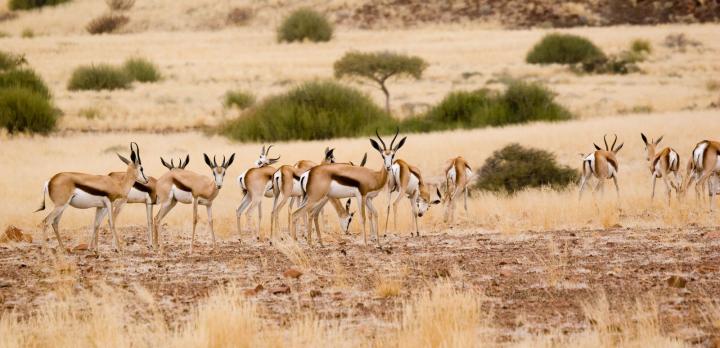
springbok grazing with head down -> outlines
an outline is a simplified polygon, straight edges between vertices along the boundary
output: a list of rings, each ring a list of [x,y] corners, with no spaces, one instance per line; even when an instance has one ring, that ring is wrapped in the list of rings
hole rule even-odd
[[[720,174],[720,141],[703,140],[694,147],[690,161],[687,168],[688,172],[681,187],[681,191],[685,193],[689,185],[696,181],[696,193],[700,193],[707,186],[710,202],[710,209],[712,212],[714,205],[714,196],[719,194],[720,188],[716,187],[718,181],[716,177]]]
[[[428,210],[430,206],[441,202],[442,196],[437,186],[431,185],[425,183],[418,168],[409,164],[403,160],[397,159],[391,168],[391,175],[388,181],[388,203],[385,227],[385,231],[387,231],[391,204],[393,208],[394,229],[397,230],[397,208],[401,200],[404,196],[409,199],[411,206],[411,211],[415,226],[415,235],[419,236],[418,217],[422,217]],[[399,192],[397,197],[393,202],[392,197],[392,192]]]
[[[66,250],[62,242],[58,229],[59,222],[65,209],[70,206],[80,209],[96,208],[95,220],[93,227],[93,241],[99,225],[107,212],[111,212],[116,201],[126,199],[134,183],[147,184],[148,180],[144,173],[137,144],[133,142],[130,146],[130,161],[118,153],[117,155],[127,166],[123,180],[118,180],[106,175],[94,175],[70,172],[63,172],[56,174],[44,185],[42,206],[36,211],[45,210],[45,194],[49,196],[55,207],[43,220],[42,225],[43,236],[45,237],[48,224],[51,224],[60,248],[63,252]],[[122,245],[115,230],[113,214],[110,214],[109,221],[110,228],[113,235],[113,243],[117,252],[122,252]]]
[[[579,193],[579,200],[581,199],[585,185],[590,177],[594,176],[598,179],[598,183],[594,191],[603,190],[604,180],[612,178],[615,186],[618,199],[620,194],[617,179],[617,175],[619,168],[619,163],[616,156],[617,152],[625,145],[622,142],[616,149],[615,145],[618,139],[616,134],[612,146],[608,147],[605,134],[603,138],[606,150],[602,150],[598,145],[593,143],[596,150],[583,158],[582,170],[583,172]]]
[[[115,205],[113,213],[113,218],[115,222],[125,203],[136,204],[145,204],[146,207],[148,247],[152,247],[152,230],[153,208],[157,201],[156,186],[157,178],[150,176],[147,184],[134,183],[125,201],[118,201]],[[177,168],[174,163],[174,158],[169,164],[161,156],[161,162],[168,170],[172,170],[176,168],[184,169],[189,162],[189,155],[184,159],[180,158]],[[107,175],[121,182],[125,176],[125,172],[112,172]],[[97,244],[97,235],[94,230],[90,248],[93,249]]]
[[[273,175],[277,169],[271,166],[280,159],[280,155],[276,158],[268,158],[269,152],[273,145],[270,145],[267,149],[263,146],[259,157],[255,164],[256,167],[248,169],[237,178],[238,183],[242,189],[244,194],[243,198],[236,211],[238,235],[242,235],[241,215],[247,210],[246,215],[249,221],[249,215],[253,208],[257,208],[258,212],[258,219],[256,233],[257,239],[260,240],[260,230],[262,214],[262,210],[261,206],[263,197],[269,198],[273,197],[272,181]]]
[[[193,253],[195,235],[198,218],[198,205],[206,206],[208,219],[208,223],[212,240],[212,247],[215,248],[215,238],[213,226],[212,204],[223,185],[223,181],[228,167],[233,163],[235,154],[233,152],[227,161],[224,155],[222,162],[219,166],[214,156],[212,162],[207,154],[203,154],[205,162],[212,172],[212,178],[198,174],[188,170],[177,168],[169,171],[159,178],[156,184],[157,202],[160,208],[153,222],[153,246],[157,248],[159,244],[159,228],[163,219],[178,202],[193,205],[193,223],[190,252]]]
[[[458,156],[449,160],[447,165],[444,170],[446,181],[446,196],[445,198],[447,203],[444,218],[445,222],[452,222],[454,219],[455,203],[455,199],[462,191],[464,196],[464,209],[467,215],[467,206],[468,188],[472,182],[473,172],[469,164],[462,156]]]
[[[396,153],[405,143],[406,137],[402,138],[396,146],[394,143],[399,133],[398,128],[388,148],[380,136],[376,133],[382,147],[373,139],[370,139],[371,144],[380,154],[383,160],[383,167],[376,171],[360,166],[354,166],[350,164],[333,164],[321,165],[314,167],[300,177],[301,187],[305,193],[305,197],[300,207],[293,212],[290,226],[294,229],[297,219],[305,214],[310,214],[315,226],[319,244],[323,246],[318,221],[318,214],[329,199],[355,198],[361,213],[364,242],[367,246],[366,208],[370,211],[371,227],[371,235],[374,231],[379,246],[381,246],[378,230],[377,213],[372,204],[372,200],[385,186],[389,176],[389,172],[395,160]]]
[[[648,139],[642,132],[641,137],[645,145],[647,155],[646,159],[650,164],[649,168],[652,176],[652,188],[651,201],[654,199],[656,182],[656,178],[662,178],[665,184],[669,204],[671,197],[671,187],[678,191],[680,190],[681,180],[679,176],[679,172],[680,156],[675,150],[669,147],[664,148],[658,152],[657,147],[664,137],[660,136],[657,140]],[[675,181],[670,181],[669,176],[673,174]]]

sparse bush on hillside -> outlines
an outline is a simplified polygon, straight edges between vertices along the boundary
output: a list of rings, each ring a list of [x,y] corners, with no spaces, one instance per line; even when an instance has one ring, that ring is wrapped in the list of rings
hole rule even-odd
[[[228,14],[226,20],[227,24],[236,25],[246,25],[253,18],[254,14],[252,9],[248,7],[236,7],[231,10]]]
[[[138,57],[128,59],[123,63],[123,68],[126,73],[132,80],[144,83],[149,82],[154,82],[159,81],[162,77],[157,66],[152,62],[147,59]]]
[[[26,59],[25,59],[24,55],[18,55],[8,52],[0,51],[0,70],[8,70],[17,68],[27,63]]]
[[[669,48],[682,52],[685,52],[688,46],[697,47],[701,46],[702,44],[701,42],[687,37],[684,33],[671,33],[666,36],[664,40],[664,45]]]
[[[583,37],[575,35],[567,34],[552,33],[548,34],[529,51],[526,57],[527,62],[533,64],[551,64],[555,63],[562,64],[575,64],[590,60],[597,60],[605,57],[604,53],[594,44],[589,40]]]
[[[26,10],[43,7],[44,6],[53,6],[71,1],[69,0],[8,0],[8,8],[11,10]]]
[[[9,133],[24,132],[28,132],[47,133],[55,128],[56,120],[56,112],[50,103],[46,96],[25,88],[14,88],[0,88],[0,127],[5,128]]]
[[[109,8],[114,11],[125,11],[129,10],[134,6],[135,2],[135,0],[105,0],[108,7]]]
[[[417,79],[421,78],[423,72],[427,67],[428,64],[421,58],[416,56],[411,56],[390,52],[374,52],[370,53],[352,52],[348,52],[339,60],[334,63],[334,73],[336,78],[341,78],[346,76],[370,80],[379,85],[386,98],[386,112],[390,113],[390,95],[386,85],[387,80],[396,77],[411,77]]]
[[[630,51],[633,52],[640,54],[648,54],[652,53],[652,45],[650,41],[645,39],[636,39],[634,40],[633,40],[630,47]]]
[[[549,186],[555,189],[561,189],[576,182],[579,177],[579,172],[575,169],[557,164],[555,157],[552,153],[544,150],[524,147],[518,144],[510,144],[501,149],[494,152],[492,156],[487,159],[480,170],[478,180],[474,187],[481,190],[507,193],[512,194],[523,189]]]
[[[248,92],[240,90],[231,90],[227,91],[224,97],[224,106],[227,108],[232,108],[234,107],[242,110],[251,106],[255,103],[255,96]]]
[[[113,33],[129,22],[129,17],[124,15],[114,14],[104,14],[92,20],[87,24],[86,29],[89,33],[94,35],[97,34]]]
[[[27,68],[15,69],[3,71],[0,71],[0,88],[20,88],[32,91],[42,96],[47,99],[49,99],[51,95],[47,86],[40,76],[31,69]]]
[[[329,41],[332,37],[333,31],[333,27],[325,16],[311,9],[303,8],[295,11],[284,19],[277,32],[277,38],[278,42],[289,42],[309,40],[315,42],[324,42]]]
[[[130,76],[126,73],[124,69],[105,64],[99,64],[101,65],[81,66],[75,69],[68,84],[68,89],[72,91],[79,90],[104,90],[125,89],[130,88],[132,80]]]
[[[312,140],[358,136],[372,133],[376,128],[391,129],[398,123],[371,101],[369,97],[354,89],[331,82],[308,82],[280,95],[269,97],[237,118],[221,127],[221,133],[236,140],[247,141]]]

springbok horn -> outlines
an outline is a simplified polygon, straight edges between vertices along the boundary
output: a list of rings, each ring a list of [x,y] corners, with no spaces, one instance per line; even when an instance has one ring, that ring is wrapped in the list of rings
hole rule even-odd
[[[618,139],[617,134],[614,134],[615,137],[611,147],[611,151],[614,151],[615,146]]]
[[[213,161],[214,167],[218,167],[216,160],[216,156],[214,154],[213,159]]]
[[[171,164],[170,162],[171,168],[175,168],[174,161],[175,160],[171,158]]]
[[[270,150],[274,145],[270,145],[267,149],[265,153],[265,155],[268,155]]]
[[[278,158],[270,159],[273,161],[278,161],[279,160],[281,156],[276,157]]]
[[[394,142],[396,139],[399,133],[399,127],[397,127],[396,130],[396,132],[391,142],[390,148],[392,151],[394,143]]]
[[[264,144],[261,150],[261,155],[265,155],[265,146]]]
[[[606,138],[606,133],[603,138],[604,140],[605,148],[607,151],[611,151],[610,150],[607,143]]]
[[[383,140],[379,135],[377,128],[375,132],[377,137],[380,141],[383,146],[384,151],[386,149],[387,149],[386,145]]]
[[[223,158],[222,165],[220,166],[224,167],[226,162],[226,158],[224,154],[223,156]]]

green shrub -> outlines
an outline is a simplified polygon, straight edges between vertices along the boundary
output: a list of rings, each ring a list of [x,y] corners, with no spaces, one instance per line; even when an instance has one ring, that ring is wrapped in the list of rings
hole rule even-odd
[[[240,90],[231,90],[227,91],[224,97],[224,107],[229,108],[235,107],[239,109],[243,109],[247,108],[251,106],[255,103],[255,96],[248,92]]]
[[[492,156],[487,159],[479,172],[478,180],[474,187],[481,190],[507,193],[512,194],[523,189],[549,186],[555,189],[562,189],[575,182],[579,177],[579,172],[575,169],[565,166],[561,166],[556,163],[555,156],[550,152],[543,150],[531,148],[526,148],[518,144],[510,144],[501,149],[494,152]]]
[[[81,66],[75,69],[68,84],[68,89],[73,91],[76,90],[104,90],[125,89],[130,88],[132,80],[130,76],[126,73],[124,69],[105,64],[99,64],[101,65]]]
[[[26,10],[35,8],[39,8],[45,6],[53,6],[71,1],[69,0],[8,0],[8,8],[11,10]]]
[[[0,51],[0,70],[8,70],[17,68],[27,63],[26,58],[22,55],[18,55],[11,53]]]
[[[86,29],[89,33],[94,35],[97,34],[112,33],[119,29],[123,26],[129,22],[129,17],[124,15],[114,14],[104,14],[92,20],[87,24]]]
[[[590,60],[583,62],[580,66],[583,72],[599,74],[626,74],[641,71],[636,62],[644,60],[644,57],[639,57],[634,53],[625,51],[617,55],[612,55],[608,57],[605,57],[594,60]]]
[[[50,94],[49,89],[41,77],[32,70],[28,68],[16,69],[4,71],[0,71],[0,88],[21,88],[30,90],[48,99],[50,98]]]
[[[605,56],[603,52],[588,39],[576,35],[552,33],[544,36],[542,40],[534,46],[526,56],[526,62],[533,64],[550,64],[554,63],[565,64],[574,64],[583,62],[589,60],[594,60]]]
[[[634,40],[633,40],[630,47],[630,51],[633,52],[641,54],[648,54],[652,53],[652,45],[649,40],[641,39],[636,39]]]
[[[497,120],[495,125],[522,123],[534,121],[558,121],[571,119],[572,115],[568,110],[554,101],[555,96],[554,93],[539,83],[528,83],[519,81],[515,81],[510,83],[505,93],[501,98],[507,109],[505,117]]]
[[[244,141],[314,140],[341,137],[349,137],[370,134],[378,127],[386,131],[396,126],[396,121],[370,100],[370,98],[357,90],[331,82],[307,82],[283,94],[267,98],[255,107],[242,114],[236,119],[222,126],[221,133],[233,139]]]
[[[32,29],[28,28],[25,28],[21,33],[21,37],[24,38],[33,38],[35,37],[35,33]]]
[[[332,38],[333,28],[325,16],[313,10],[306,8],[293,11],[288,17],[284,19],[277,32],[277,38],[278,42],[290,42],[308,40],[315,42],[323,42],[328,41]]]
[[[137,57],[128,59],[123,63],[123,68],[127,75],[135,81],[142,82],[155,82],[161,79],[161,75],[157,66],[150,61],[144,58]]]
[[[56,120],[56,113],[49,100],[43,95],[28,89],[13,87],[13,88],[0,88],[0,127],[6,128],[9,133],[22,132],[28,132],[47,133],[55,128]]]

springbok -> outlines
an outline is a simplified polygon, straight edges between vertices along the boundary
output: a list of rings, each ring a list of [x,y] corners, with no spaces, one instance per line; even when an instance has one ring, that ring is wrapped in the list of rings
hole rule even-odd
[[[60,220],[65,209],[70,206],[80,209],[96,208],[92,240],[95,240],[98,227],[107,213],[113,210],[114,203],[119,200],[125,200],[134,183],[147,184],[148,180],[144,173],[140,157],[139,148],[133,141],[130,145],[130,160],[117,153],[117,155],[127,166],[124,179],[120,181],[105,175],[97,175],[69,172],[63,172],[56,174],[44,184],[42,206],[35,212],[45,210],[45,194],[49,196],[55,207],[42,221],[43,240],[46,241],[46,232],[48,224],[51,224],[61,250],[65,252],[65,248],[60,237],[58,228]],[[109,215],[109,224],[113,237],[113,243],[117,252],[122,252],[122,246],[116,232],[112,214]]]
[[[700,192],[701,187],[703,191],[707,186],[710,202],[710,209],[712,212],[714,205],[714,196],[718,194],[719,189],[715,183],[717,180],[713,179],[714,176],[720,175],[720,141],[703,140],[694,147],[688,168],[689,172],[682,185],[681,191],[685,193],[689,185],[693,182],[697,180],[696,187],[696,192]]]
[[[324,205],[332,198],[355,198],[361,213],[364,244],[367,244],[366,209],[369,210],[371,222],[371,235],[374,231],[378,244],[381,248],[380,237],[378,231],[378,219],[377,212],[373,205],[372,201],[385,186],[389,176],[389,172],[395,160],[396,153],[405,143],[406,137],[402,138],[395,147],[394,143],[399,133],[398,128],[388,148],[376,130],[376,135],[382,144],[382,148],[374,139],[370,139],[371,144],[380,154],[383,160],[383,167],[376,171],[364,167],[347,164],[333,164],[321,165],[314,167],[300,177],[301,187],[305,193],[305,197],[300,207],[293,212],[290,227],[294,228],[298,218],[306,213],[310,215],[314,223],[319,243],[322,247],[321,234],[318,221],[318,216]]]
[[[255,163],[256,167],[248,169],[237,178],[238,183],[242,189],[244,194],[243,198],[236,211],[238,235],[242,236],[241,215],[247,210],[246,215],[249,221],[249,215],[253,208],[257,208],[258,212],[257,233],[257,239],[260,240],[260,230],[262,215],[262,197],[273,198],[272,181],[273,175],[277,169],[271,166],[280,159],[280,155],[276,158],[268,158],[269,152],[273,145],[271,145],[266,149],[263,145],[259,158]]]
[[[662,178],[665,184],[669,204],[671,197],[671,187],[678,191],[681,184],[679,174],[680,155],[675,150],[669,147],[665,147],[659,152],[657,152],[657,147],[664,137],[660,136],[657,140],[648,139],[642,132],[641,137],[645,145],[646,153],[646,159],[649,163],[649,167],[652,177],[652,187],[651,202],[655,197],[656,178]],[[673,174],[675,181],[669,181],[669,176]]]
[[[617,175],[619,168],[619,164],[616,155],[620,149],[625,145],[622,142],[616,149],[615,145],[618,139],[616,134],[612,146],[608,147],[605,134],[603,138],[606,150],[602,150],[598,145],[593,143],[596,150],[583,158],[582,170],[583,172],[580,188],[578,201],[582,198],[583,191],[588,179],[593,175],[599,180],[595,190],[596,192],[599,188],[603,192],[604,180],[612,178],[615,186],[618,199],[619,200],[620,191],[617,181]]]
[[[401,159],[397,159],[391,168],[391,175],[388,181],[388,203],[385,227],[385,231],[387,231],[391,204],[393,209],[393,213],[394,229],[397,230],[397,208],[401,200],[405,195],[410,201],[412,216],[414,220],[416,235],[419,236],[418,217],[422,217],[426,213],[430,206],[441,202],[442,196],[437,186],[431,185],[425,183],[418,168],[409,164]],[[392,193],[398,191],[398,197],[393,201],[392,198]],[[433,193],[436,197],[430,197]],[[431,190],[433,186],[436,190]]]
[[[462,191],[464,196],[464,208],[467,215],[467,207],[468,189],[471,183],[472,183],[473,173],[472,169],[466,160],[462,156],[458,156],[449,160],[447,165],[444,170],[446,181],[446,208],[444,218],[445,222],[454,222],[455,204],[455,199]]]
[[[116,221],[125,203],[136,204],[145,204],[146,208],[147,228],[148,247],[152,248],[152,230],[153,208],[157,201],[156,186],[157,178],[150,176],[147,184],[134,183],[125,201],[120,201],[115,204],[113,215],[114,222]],[[161,162],[169,171],[176,168],[184,169],[189,162],[189,155],[184,159],[180,158],[177,168],[174,164],[174,159],[168,163],[161,157]],[[124,180],[125,172],[112,172],[107,175],[120,181]],[[97,234],[93,231],[94,238],[91,242],[90,248],[93,249],[97,244]],[[103,217],[108,212],[104,211]]]
[[[153,221],[153,245],[156,249],[159,245],[159,228],[163,219],[178,202],[193,205],[193,223],[190,252],[193,253],[195,235],[198,218],[198,205],[206,206],[208,219],[208,223],[212,240],[212,247],[215,248],[215,238],[213,226],[212,203],[219,193],[228,167],[233,163],[235,154],[233,152],[227,161],[224,155],[222,162],[219,166],[214,156],[212,162],[207,154],[203,154],[205,162],[212,172],[212,178],[201,175],[188,170],[178,168],[169,171],[159,178],[156,184],[157,202],[160,208]]]

